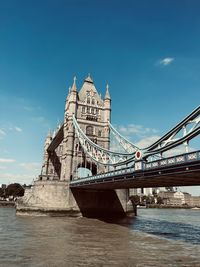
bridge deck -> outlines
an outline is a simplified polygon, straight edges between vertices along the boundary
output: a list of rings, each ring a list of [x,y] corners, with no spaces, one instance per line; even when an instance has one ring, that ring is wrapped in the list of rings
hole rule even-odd
[[[71,188],[96,189],[111,189],[134,188],[162,187],[177,186],[189,186],[200,185],[200,160],[189,162],[185,162],[178,165],[166,166],[147,170],[139,171],[135,171],[131,168],[122,170],[121,173],[113,172],[95,176],[73,181],[69,184]]]

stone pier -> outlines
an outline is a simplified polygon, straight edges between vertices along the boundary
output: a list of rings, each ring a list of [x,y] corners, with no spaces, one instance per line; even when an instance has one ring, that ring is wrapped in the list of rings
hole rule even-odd
[[[127,190],[86,190],[76,189],[70,190],[68,181],[52,180],[53,181],[47,180],[42,181],[38,180],[40,181],[35,181],[31,189],[26,189],[24,197],[18,200],[16,206],[16,211],[17,215],[40,215],[63,216],[75,216],[73,217],[82,216],[92,218],[115,218],[124,217],[130,214],[133,214],[133,209],[128,197]]]

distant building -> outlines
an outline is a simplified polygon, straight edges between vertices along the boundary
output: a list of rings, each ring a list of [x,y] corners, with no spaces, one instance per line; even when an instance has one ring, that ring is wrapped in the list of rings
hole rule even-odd
[[[7,185],[6,184],[2,184],[1,183],[0,188],[5,189],[6,189]]]
[[[200,207],[200,197],[198,196],[191,196],[190,199],[190,204],[189,205],[193,207]]]
[[[193,207],[200,207],[200,197],[196,196],[191,196],[191,194],[184,192],[174,192],[162,191],[158,193],[158,196],[162,198],[163,200],[163,204],[168,205],[172,205],[176,206],[181,205],[187,205]]]

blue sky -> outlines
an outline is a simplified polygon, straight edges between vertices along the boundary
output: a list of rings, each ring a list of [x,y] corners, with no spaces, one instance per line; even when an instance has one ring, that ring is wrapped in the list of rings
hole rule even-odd
[[[49,128],[54,128],[59,120],[63,120],[64,103],[68,91],[68,87],[72,84],[73,76],[77,75],[77,84],[79,88],[87,74],[91,73],[98,91],[104,95],[106,83],[109,83],[112,100],[112,123],[120,129],[134,141],[139,142],[140,138],[148,141],[162,135],[200,104],[200,2],[196,0],[162,0],[144,0],[140,1],[128,0],[112,0],[108,1],[86,0],[37,0],[33,1],[11,0],[0,0],[0,183],[6,183],[16,181],[29,183],[40,171],[44,140]],[[198,187],[188,189],[195,194],[200,194],[200,189]],[[134,130],[137,126],[141,129],[150,129],[139,131],[134,137]]]

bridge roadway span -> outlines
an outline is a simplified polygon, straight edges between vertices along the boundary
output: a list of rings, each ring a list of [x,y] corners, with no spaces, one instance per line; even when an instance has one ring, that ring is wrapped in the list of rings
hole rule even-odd
[[[195,151],[197,152],[193,152],[150,162],[141,162],[141,169],[137,170],[133,167],[125,168],[108,172],[74,180],[70,182],[70,188],[95,189],[114,189],[137,188],[159,187],[180,186],[189,186],[200,185],[200,151]]]

